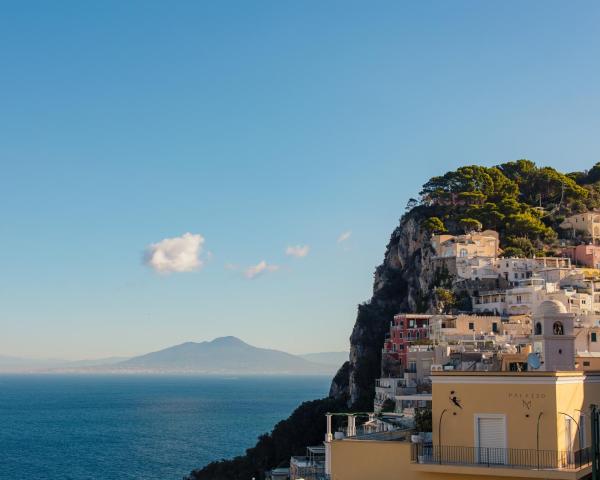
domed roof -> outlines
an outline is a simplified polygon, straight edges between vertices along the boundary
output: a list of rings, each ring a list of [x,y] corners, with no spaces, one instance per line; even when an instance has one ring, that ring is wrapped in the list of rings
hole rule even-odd
[[[567,313],[567,309],[563,303],[557,300],[546,300],[541,302],[536,311],[536,316],[550,316]]]

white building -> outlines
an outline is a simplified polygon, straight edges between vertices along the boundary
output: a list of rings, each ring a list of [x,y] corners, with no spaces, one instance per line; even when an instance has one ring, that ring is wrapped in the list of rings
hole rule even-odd
[[[393,400],[397,395],[411,393],[416,393],[416,389],[407,387],[407,380],[404,378],[399,378],[380,378],[376,380],[374,404],[374,412],[380,412],[383,405],[386,400],[391,399]]]
[[[535,257],[533,258],[499,258],[495,263],[497,274],[508,281],[512,284],[516,284],[521,281],[536,275],[545,280],[551,282],[555,282],[567,275],[572,271],[571,262],[569,258],[565,257]]]

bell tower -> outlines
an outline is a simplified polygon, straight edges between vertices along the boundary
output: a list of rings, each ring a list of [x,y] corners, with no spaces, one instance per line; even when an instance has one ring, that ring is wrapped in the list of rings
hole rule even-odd
[[[533,351],[540,356],[540,371],[575,371],[574,322],[575,315],[567,312],[565,305],[557,300],[542,301],[533,316]]]

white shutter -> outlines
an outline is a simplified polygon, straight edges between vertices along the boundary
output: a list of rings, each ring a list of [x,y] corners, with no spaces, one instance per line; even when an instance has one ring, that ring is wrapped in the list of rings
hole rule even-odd
[[[506,464],[506,452],[505,448],[506,442],[505,422],[503,417],[482,417],[477,418],[478,441],[477,442],[479,463],[502,464]]]
[[[587,444],[586,431],[586,421],[585,414],[581,413],[579,419],[579,449],[583,449],[586,448]]]

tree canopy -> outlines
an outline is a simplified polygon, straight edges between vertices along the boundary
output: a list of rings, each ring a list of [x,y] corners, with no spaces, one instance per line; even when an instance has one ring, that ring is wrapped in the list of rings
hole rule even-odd
[[[422,206],[428,207],[431,217],[422,225],[428,230],[435,233],[448,230],[455,234],[470,230],[493,229],[499,232],[504,246],[515,252],[531,252],[549,245],[557,238],[556,230],[561,219],[569,215],[600,207],[600,162],[587,172],[575,172],[564,174],[550,167],[538,167],[533,161],[522,159],[490,167],[472,165],[463,167],[432,178],[424,184],[420,193]],[[527,240],[532,246],[512,245],[515,238]]]

